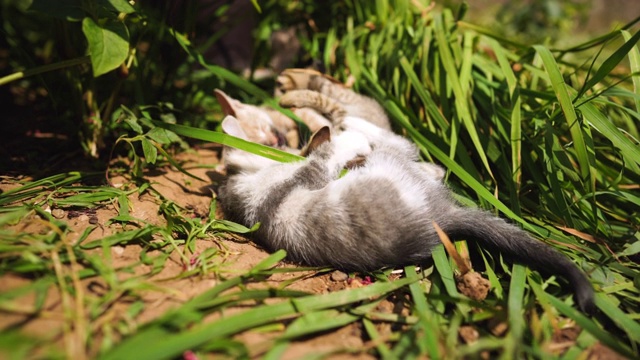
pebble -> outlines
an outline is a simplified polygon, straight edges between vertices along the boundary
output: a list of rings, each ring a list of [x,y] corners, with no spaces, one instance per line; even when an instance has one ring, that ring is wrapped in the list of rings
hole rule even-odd
[[[333,272],[330,277],[332,281],[345,281],[347,280],[349,276],[345,273],[341,271],[337,270]]]
[[[52,216],[57,219],[61,219],[65,217],[65,215],[66,215],[64,210],[57,208],[51,211]]]
[[[125,248],[122,246],[113,246],[112,245],[111,250],[115,255],[120,256],[124,253]]]

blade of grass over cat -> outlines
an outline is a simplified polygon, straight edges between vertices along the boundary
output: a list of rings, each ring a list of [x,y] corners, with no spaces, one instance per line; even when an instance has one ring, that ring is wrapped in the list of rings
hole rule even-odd
[[[367,313],[379,304],[376,302],[371,302],[353,309],[348,312],[343,312],[336,310],[321,310],[305,314],[293,321],[287,328],[280,340],[284,340],[297,338],[314,333],[314,332],[325,331],[347,325],[360,319],[363,315],[357,315]]]
[[[227,134],[175,124],[170,124],[157,121],[153,121],[154,125],[174,132],[177,134],[200,140],[216,143],[232,147],[242,150],[280,162],[293,162],[303,160],[303,157],[289,153],[267,146],[247,141]]]
[[[446,251],[442,245],[438,245],[433,251],[432,255],[434,262],[434,264],[442,280],[449,295],[450,296],[455,299],[460,298],[460,294],[457,289],[455,282],[453,271],[446,256]]]

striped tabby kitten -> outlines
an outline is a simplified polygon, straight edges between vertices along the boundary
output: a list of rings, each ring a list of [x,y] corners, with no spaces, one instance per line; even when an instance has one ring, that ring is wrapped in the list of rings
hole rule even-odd
[[[245,104],[229,96],[217,88],[214,92],[217,99],[220,104],[225,115],[230,115],[236,118],[241,129],[244,133],[243,137],[250,141],[274,147],[284,147],[297,148],[299,145],[299,138],[297,124],[291,119],[277,111],[269,108]]]
[[[386,130],[392,129],[389,120],[382,106],[374,100],[364,95],[356,93],[333,79],[316,71],[305,69],[287,69],[277,77],[275,95],[282,96],[281,106],[310,107],[330,119],[347,115],[364,119]],[[290,92],[297,92],[298,96],[291,98],[284,97]]]

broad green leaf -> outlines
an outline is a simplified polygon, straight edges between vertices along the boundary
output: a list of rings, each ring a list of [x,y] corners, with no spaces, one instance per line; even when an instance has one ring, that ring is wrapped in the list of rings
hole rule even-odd
[[[109,21],[102,25],[98,24],[92,19],[88,17],[82,21],[82,29],[89,45],[88,50],[91,57],[92,66],[94,77],[97,77],[117,68],[124,62],[129,53],[129,36],[128,31],[124,23],[117,21]]]
[[[129,125],[133,131],[137,133],[138,134],[142,134],[143,130],[137,120],[139,120],[134,116],[129,116],[125,115],[123,119],[123,121]]]
[[[112,12],[114,17],[119,13],[130,14],[136,11],[134,7],[126,0],[98,0],[97,3],[104,11]]]
[[[154,165],[157,159],[157,150],[155,146],[147,139],[143,137],[140,139],[142,147],[146,162]]]
[[[174,142],[179,139],[176,134],[166,129],[164,129],[159,127],[155,127],[148,131],[146,135],[150,138],[159,143],[163,145],[168,145]]]

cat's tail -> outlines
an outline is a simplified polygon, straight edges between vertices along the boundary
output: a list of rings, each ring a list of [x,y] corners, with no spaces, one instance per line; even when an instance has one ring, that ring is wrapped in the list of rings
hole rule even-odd
[[[563,277],[573,289],[575,302],[583,312],[590,314],[595,313],[594,291],[592,286],[584,273],[572,262],[565,256],[546,244],[533,238],[523,230],[489,213],[475,209],[459,209],[460,213],[442,218],[442,224],[438,224],[451,237],[457,239],[472,239],[480,242],[483,247],[499,251],[508,259],[531,267],[548,275],[554,274]]]
[[[299,108],[310,108],[320,113],[328,119],[334,124],[340,123],[347,115],[347,109],[342,103],[319,92],[304,89],[302,90],[292,90],[287,92],[281,97],[279,102],[280,106],[288,108],[294,107]]]

